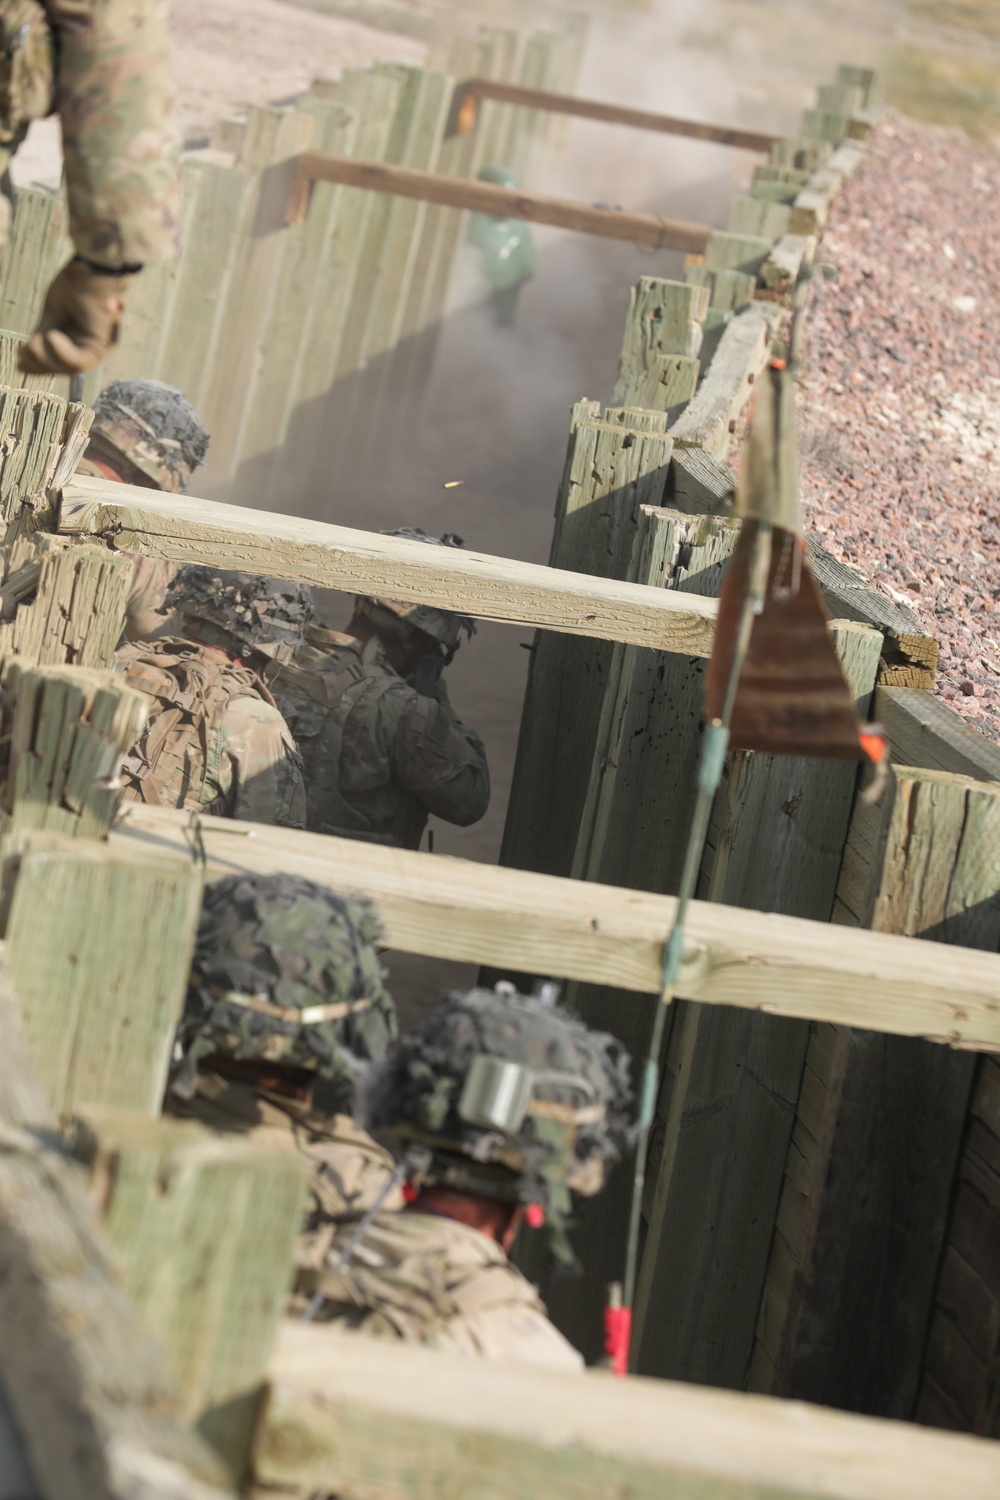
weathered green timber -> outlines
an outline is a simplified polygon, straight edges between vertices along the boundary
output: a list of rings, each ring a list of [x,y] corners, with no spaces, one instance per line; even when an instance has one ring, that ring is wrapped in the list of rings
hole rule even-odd
[[[202,889],[202,870],[194,858],[109,849],[105,843],[35,833],[15,842],[8,840],[3,864],[4,890],[10,902],[5,931],[7,961],[23,1008],[25,1028],[39,1078],[57,1113],[88,1103],[128,1108],[154,1117],[160,1110],[176,1024],[186,991]]]
[[[110,827],[119,801],[121,759],[135,743],[147,719],[148,700],[111,670],[59,665],[30,667],[15,659],[7,665],[0,691],[5,732],[6,767],[0,802],[0,832],[13,837],[34,829],[85,839],[105,837]]]
[[[294,1244],[301,1222],[310,1173],[307,1159],[293,1149],[263,1143],[253,1132],[223,1134],[190,1122],[166,1119],[150,1120],[126,1111],[85,1107],[75,1149],[87,1161],[103,1227],[117,1253],[130,1294],[163,1349],[168,1368],[183,1396],[183,1413],[224,1456],[240,1481],[261,1394],[260,1386],[292,1278]]]
[[[883,1416],[912,1417],[975,1064],[974,1057],[927,1041],[813,1025],[817,1061],[798,1105],[796,1156],[789,1160],[753,1371],[754,1387]],[[878,804],[859,803],[854,812],[838,888],[834,921],[997,952],[1000,940],[1000,785],[938,771],[898,767]]]

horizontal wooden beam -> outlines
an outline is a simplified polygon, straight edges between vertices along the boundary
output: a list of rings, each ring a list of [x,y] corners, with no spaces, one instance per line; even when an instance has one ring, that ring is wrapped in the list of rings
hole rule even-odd
[[[312,150],[299,155],[296,180],[286,213],[288,223],[302,222],[307,211],[310,184],[318,180],[505,218],[513,218],[637,244],[702,254],[712,229],[704,225],[501,187],[493,184],[380,162]]]
[[[554,113],[694,139],[757,152],[766,152],[783,137],[730,126],[721,126],[699,121],[531,88],[480,77],[475,77],[456,83],[445,137],[467,134],[477,127],[479,101],[484,99],[548,113]]]
[[[323,1328],[286,1323],[270,1368],[271,1391],[256,1442],[254,1469],[257,1483],[300,1491],[365,1496],[367,1500],[419,1500],[432,1495],[546,1496],[550,1500],[601,1500],[610,1495],[628,1495],[633,1500],[936,1500],[954,1495],[966,1500],[994,1500],[1000,1486],[1000,1444],[755,1396],[649,1379],[616,1380],[605,1372],[558,1373],[489,1362]]]
[[[718,603],[700,596],[581,574],[455,548],[432,547],[420,542],[106,481],[79,477],[62,491],[59,530],[108,537],[117,549],[189,563],[252,571],[342,591],[418,601],[478,617],[637,644],[694,656],[708,656]]]
[[[307,833],[202,816],[194,826],[187,814],[130,803],[111,841],[167,849],[187,842],[204,850],[209,879],[240,870],[293,873],[329,886],[368,893],[382,913],[389,946],[414,953],[598,983],[651,994],[659,993],[663,946],[677,907],[674,898]],[[982,1050],[1000,1050],[1000,955],[696,901],[690,909],[679,990],[682,998],[937,1040]]]

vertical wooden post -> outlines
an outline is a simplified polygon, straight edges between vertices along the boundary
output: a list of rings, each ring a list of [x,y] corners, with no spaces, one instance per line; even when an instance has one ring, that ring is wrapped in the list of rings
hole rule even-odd
[[[63,666],[24,667],[15,660],[4,673],[2,695],[5,725],[9,736],[0,828],[5,835],[18,835],[33,828],[83,838],[106,837],[118,802],[121,759],[137,739],[146,721],[147,705],[144,695],[129,687],[113,671]]]
[[[116,1251],[131,1295],[163,1349],[167,1365],[182,1395],[182,1412],[225,1458],[237,1481],[242,1481],[264,1372],[292,1280],[294,1246],[303,1215],[310,1172],[305,1156],[260,1142],[252,1132],[223,1134],[190,1122],[162,1119],[152,1121],[126,1111],[84,1108],[78,1149],[91,1167],[91,1188],[105,1232]]]
[[[905,1417],[912,1415],[975,1059],[933,1043],[816,1025],[796,1125],[795,1155],[789,1159],[752,1377],[755,1386],[882,1416]],[[993,951],[1000,947],[1000,786],[942,772],[899,767],[879,804],[855,809],[838,889],[835,921]]]
[[[666,893],[677,891],[693,802],[692,793],[700,750],[705,662],[618,645],[614,649],[594,746],[582,816],[578,816],[573,875],[617,885]],[[621,1278],[632,1176],[627,1163],[613,1174],[601,1197],[576,1205],[574,1239],[584,1276],[565,1283],[550,1275],[544,1291],[553,1318],[589,1360],[597,1357],[601,1346],[601,1309],[609,1281]],[[636,580],[709,596],[718,595],[725,563],[738,535],[737,523],[643,508],[630,575]],[[648,997],[625,993],[606,985],[570,984],[565,1000],[592,1024],[613,1031],[638,1059],[646,1054],[652,1015]],[[533,1266],[536,1276],[549,1268]]]
[[[110,668],[124,628],[127,602],[132,579],[133,559],[98,546],[76,544],[45,533],[36,533],[0,551],[0,663],[16,657],[20,666],[63,665],[91,668]]]
[[[21,1001],[25,1028],[39,1078],[55,1110],[64,1111],[86,1103],[114,1105],[156,1116],[161,1106],[175,1030],[185,996],[201,900],[202,870],[193,858],[110,849],[103,843],[35,834],[8,847],[3,869],[5,893],[14,887],[4,933],[7,961]]]
[[[263,476],[288,434],[297,394],[297,378],[308,344],[313,320],[327,297],[333,294],[332,280],[338,261],[336,240],[339,216],[337,210],[345,190],[330,184],[314,184],[304,223],[286,226],[282,232],[286,242],[276,280],[272,313],[262,337],[260,374],[251,395],[250,412],[240,453],[239,488],[249,480],[251,489],[258,492]],[[313,121],[313,145],[319,149],[349,154],[354,148],[359,126],[358,115],[344,105],[309,95],[299,102],[298,111]],[[294,497],[282,493],[281,502],[294,509]]]
[[[9,242],[0,261],[0,328],[23,334],[31,332],[36,325],[47,287],[60,266],[70,258],[66,201],[63,191],[21,188],[17,190],[15,209]]]
[[[179,1418],[176,1399],[153,1341],[124,1292],[107,1245],[96,1230],[81,1173],[54,1144],[58,1138],[56,1116],[37,1081],[19,1021],[18,1000],[6,972],[0,973],[0,1124],[5,1144],[0,1156],[0,1380],[43,1496],[70,1500],[178,1500],[232,1500],[233,1493],[215,1456]],[[47,942],[50,935],[44,926],[35,929],[35,941]]]
[[[233,262],[220,322],[221,335],[212,368],[212,382],[201,414],[213,436],[207,465],[213,487],[227,486],[235,473],[250,411],[253,392],[260,370],[262,340],[273,306],[276,279],[287,242],[285,211],[295,172],[295,157],[312,142],[313,120],[294,109],[256,109],[251,113],[238,164],[256,174],[249,215]]]
[[[538,632],[533,644],[501,863],[558,875],[570,873],[613,647],[608,643],[557,638],[552,632]],[[567,458],[558,496],[550,565],[612,577],[626,578],[640,506],[661,503],[672,445],[665,433],[665,414],[609,410],[602,420],[597,403],[581,402],[574,408]]]
[[[921,1381],[915,1415],[918,1422],[995,1438],[1000,1436],[1000,1261],[997,1251],[997,1224],[1000,1210],[1000,1060],[985,1055],[978,1060],[977,1076],[953,1193],[945,1247],[936,1288],[933,1313],[922,1363]]]
[[[749,1366],[809,1034],[808,1023],[719,1008],[677,1004],[667,1051],[653,1162],[656,1169],[647,1205],[647,1225],[636,1310],[635,1337],[638,1365],[642,1373],[741,1388]],[[855,763],[736,752],[715,806],[700,896],[724,904],[828,921],[832,912],[857,778]],[[832,634],[863,718],[874,688],[882,642],[877,630],[850,622],[836,622]]]
[[[631,290],[613,404],[668,411],[685,402],[694,394],[700,367],[698,357],[702,339],[701,325],[708,307],[708,291],[704,288],[652,277],[641,277]],[[650,394],[659,395],[662,388],[662,399],[649,401]]]

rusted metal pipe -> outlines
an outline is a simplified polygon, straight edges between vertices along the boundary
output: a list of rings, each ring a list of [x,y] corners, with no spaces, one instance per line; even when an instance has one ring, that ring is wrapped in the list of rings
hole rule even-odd
[[[510,84],[477,77],[458,82],[453,95],[446,136],[464,135],[477,128],[479,100],[485,99],[549,113],[556,113],[702,140],[756,152],[766,152],[783,137],[734,127],[717,125]]]
[[[285,217],[289,223],[301,222],[306,214],[312,182],[321,181],[424,201],[443,206],[540,223],[584,233],[646,245],[702,254],[712,231],[709,226],[509,189],[482,182],[351,157],[310,150],[298,156],[296,180]]]

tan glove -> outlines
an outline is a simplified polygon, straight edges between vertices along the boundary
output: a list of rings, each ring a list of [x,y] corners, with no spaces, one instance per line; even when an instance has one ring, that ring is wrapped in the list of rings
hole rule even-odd
[[[120,323],[125,308],[125,294],[132,275],[101,272],[79,258],[74,258],[58,274],[48,289],[38,329],[20,349],[19,368],[25,374],[81,375],[97,365],[118,339]]]

